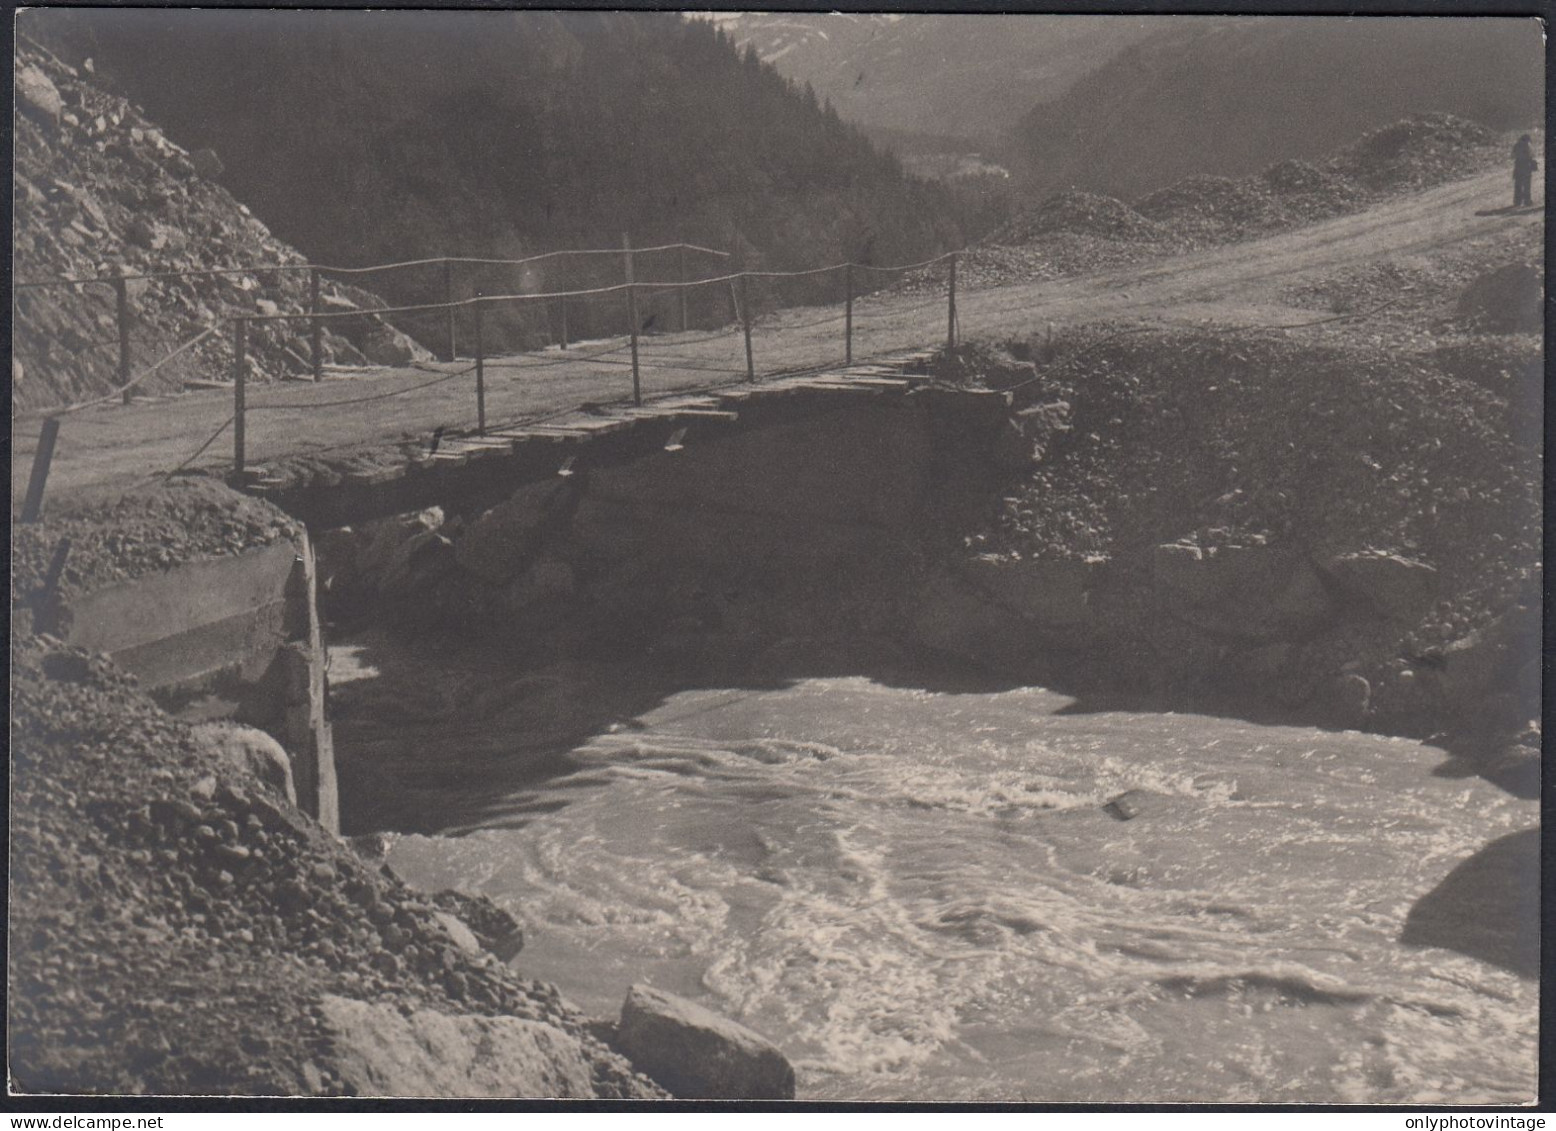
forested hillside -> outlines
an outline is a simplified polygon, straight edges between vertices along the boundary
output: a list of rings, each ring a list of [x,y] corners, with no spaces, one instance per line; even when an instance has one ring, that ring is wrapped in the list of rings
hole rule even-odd
[[[1132,199],[1192,175],[1246,176],[1280,160],[1321,156],[1365,132],[1414,114],[1444,112],[1500,130],[1538,125],[1543,109],[1543,46],[1540,24],[1531,19],[1407,18],[1245,18],[1179,18],[1166,33],[1132,46],[1073,86],[1061,99],[1035,107],[1021,123],[1010,155],[1020,159],[1028,190],[1036,197],[1068,187]]]
[[[880,262],[921,258],[977,235],[960,230],[945,195],[912,179],[829,109],[708,24],[667,13],[172,11],[54,9],[22,13],[18,29],[79,64],[90,58],[97,79],[131,98],[185,148],[212,148],[226,167],[218,179],[281,236],[314,260],[349,265],[426,255],[507,255],[564,247],[616,245],[625,230],[639,246],[682,239],[734,250],[746,266],[803,267],[868,250]]]

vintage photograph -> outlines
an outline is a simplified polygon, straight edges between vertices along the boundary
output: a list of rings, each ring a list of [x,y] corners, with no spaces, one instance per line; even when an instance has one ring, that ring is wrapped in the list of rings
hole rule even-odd
[[[1532,1105],[1538,1097],[1546,28],[1534,17],[113,8],[43,6],[14,13],[8,1072],[9,1095],[1084,1104]]]

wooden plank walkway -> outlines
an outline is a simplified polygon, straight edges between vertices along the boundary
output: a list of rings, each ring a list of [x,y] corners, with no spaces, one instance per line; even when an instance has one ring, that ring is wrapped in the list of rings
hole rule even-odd
[[[842,366],[688,393],[675,393],[637,405],[588,405],[538,421],[505,424],[487,429],[485,434],[441,434],[434,448],[429,436],[427,450],[406,452],[403,445],[358,456],[339,468],[321,468],[316,461],[283,459],[249,468],[242,486],[249,493],[284,503],[299,490],[343,484],[358,488],[392,488],[397,480],[432,469],[462,468],[472,463],[528,456],[546,463],[545,452],[563,453],[608,437],[623,437],[647,427],[655,444],[693,424],[734,424],[743,412],[763,403],[783,400],[808,393],[851,399],[906,395],[927,382],[932,350],[907,350],[853,366]]]

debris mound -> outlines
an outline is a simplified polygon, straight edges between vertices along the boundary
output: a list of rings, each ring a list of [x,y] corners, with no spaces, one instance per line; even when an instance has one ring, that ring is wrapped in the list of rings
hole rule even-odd
[[[1186,179],[1137,201],[1137,209],[1142,215],[1169,226],[1188,237],[1227,242],[1286,226],[1288,219],[1280,199],[1261,178],[1234,179],[1216,176],[1198,176]]]
[[[1372,192],[1397,192],[1426,188],[1472,172],[1484,165],[1498,136],[1486,127],[1451,115],[1438,113],[1411,117],[1373,131],[1341,151],[1329,163],[1330,170],[1354,180]]]
[[[24,410],[59,406],[102,395],[120,385],[118,309],[113,277],[201,271],[209,274],[130,279],[125,282],[132,376],[227,316],[303,312],[310,307],[310,283],[303,256],[271,235],[265,225],[210,177],[220,175],[220,158],[209,150],[189,154],[127,101],[100,89],[79,71],[40,49],[21,47],[17,57],[15,134],[13,276],[16,281],[91,280],[75,286],[15,288],[12,406]],[[323,334],[323,360],[333,364],[389,363],[399,356],[430,356],[376,317],[339,320]],[[250,379],[265,381],[309,371],[312,355],[307,321],[251,323],[247,341]],[[136,388],[145,393],[180,391],[188,379],[225,379],[231,367],[231,335],[217,333],[167,364]],[[325,281],[322,298],[331,308],[355,310],[386,305],[370,292]],[[372,356],[380,338],[393,342],[395,350]],[[256,263],[286,270],[248,271]]]
[[[1539,333],[1543,326],[1543,273],[1534,263],[1520,262],[1505,265],[1475,278],[1462,292],[1457,305],[1457,317],[1483,331],[1498,333]]]
[[[1161,226],[1117,199],[1097,194],[1072,190],[1056,194],[1020,214],[989,238],[989,242],[1005,244],[1027,243],[1044,236],[1061,233],[1097,236],[1109,239],[1136,242],[1160,242],[1168,235]]]
[[[1107,196],[1077,191],[1058,193],[1027,209],[985,239],[968,258],[969,279],[977,285],[993,285],[1089,273],[1163,255],[1261,237],[1361,210],[1389,195],[1418,191],[1479,171],[1500,157],[1496,134],[1482,126],[1442,113],[1408,118],[1372,132],[1322,162],[1286,159],[1250,177],[1192,176],[1141,198],[1134,206]]]
[[[531,1093],[643,1099],[663,1094],[593,1036],[589,1021],[566,1004],[554,988],[516,976],[497,956],[470,946],[468,930],[454,924],[443,896],[418,894],[365,860],[158,707],[108,660],[44,637],[13,637],[9,1034],[13,1087],[30,1092],[141,1094],[347,1095],[370,1090],[320,1002],[345,999],[395,1014],[430,1016],[444,1028],[523,1027],[550,1042],[501,1052],[495,1063],[513,1088],[551,1067],[567,1075],[527,1086]],[[423,1047],[384,1050],[379,1086],[412,1095],[441,1060]],[[502,914],[495,906],[459,898],[453,905],[483,922]],[[468,1081],[443,1075],[442,1095],[472,1094]]]

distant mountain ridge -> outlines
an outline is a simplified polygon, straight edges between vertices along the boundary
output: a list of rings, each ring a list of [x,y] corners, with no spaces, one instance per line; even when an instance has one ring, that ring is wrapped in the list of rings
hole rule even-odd
[[[1078,82],[1061,99],[1032,108],[1020,122],[1008,151],[1033,197],[1069,188],[1131,199],[1194,175],[1246,176],[1280,160],[1317,157],[1372,129],[1413,114],[1448,113],[1498,130],[1533,127],[1542,120],[1544,83],[1541,25],[1533,19],[1463,18],[1172,17],[1168,32],[1127,48]]]
[[[798,83],[810,83],[819,98],[829,100],[843,118],[864,127],[963,138],[972,148],[994,146],[1031,105],[1061,96],[1075,81],[1150,34],[1153,21],[1136,17],[1067,15],[799,13],[726,12],[706,15],[743,47],[752,46],[761,58]]]

